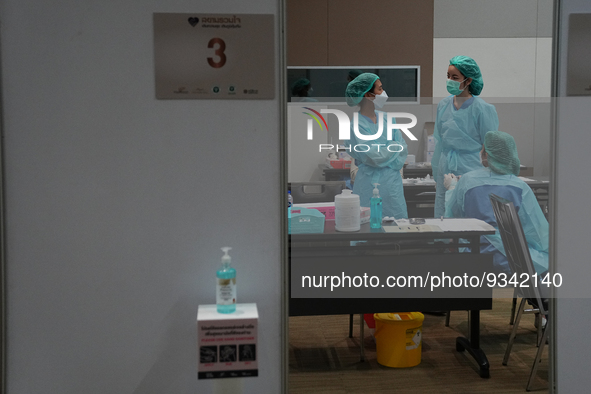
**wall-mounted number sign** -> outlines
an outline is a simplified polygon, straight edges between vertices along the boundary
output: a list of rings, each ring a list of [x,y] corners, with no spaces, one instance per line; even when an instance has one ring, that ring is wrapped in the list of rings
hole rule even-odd
[[[254,14],[214,14],[154,13],[154,43],[156,98],[161,99],[273,99],[275,91],[274,16]]]

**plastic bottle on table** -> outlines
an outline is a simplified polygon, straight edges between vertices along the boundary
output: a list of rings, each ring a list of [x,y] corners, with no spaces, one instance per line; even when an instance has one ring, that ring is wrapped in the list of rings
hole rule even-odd
[[[220,313],[232,313],[236,311],[236,270],[230,266],[231,258],[228,253],[231,248],[229,247],[221,247],[225,254],[222,257],[222,265],[221,269],[217,271],[216,301],[217,307],[217,311]]]
[[[370,201],[370,228],[378,229],[382,227],[382,200],[379,195],[379,191],[377,187],[379,184],[374,182],[373,196]]]
[[[360,231],[360,198],[357,194],[352,194],[352,191],[348,189],[344,189],[341,194],[335,195],[335,229],[338,231],[349,232]]]

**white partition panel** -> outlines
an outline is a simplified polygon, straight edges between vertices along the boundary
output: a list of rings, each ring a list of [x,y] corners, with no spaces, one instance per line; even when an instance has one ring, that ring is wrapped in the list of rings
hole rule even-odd
[[[535,97],[536,73],[536,47],[538,39],[534,38],[434,38],[433,97],[444,97],[448,95],[446,88],[446,74],[450,59],[457,55],[469,56],[476,60],[482,72],[484,83],[484,88],[481,94],[481,98],[494,97]]]
[[[571,13],[591,13],[591,4],[586,0],[561,0],[560,5],[561,9],[558,53],[559,67],[557,75],[558,81],[558,95],[561,96],[557,114],[556,163],[556,231],[555,242],[556,268],[557,272],[565,272],[580,279],[575,283],[566,284],[564,289],[559,288],[557,292],[558,297],[565,293],[580,292],[584,294],[590,285],[585,278],[591,277],[591,266],[589,262],[588,235],[588,226],[591,216],[588,206],[588,197],[591,192],[588,170],[585,164],[591,142],[588,121],[591,110],[591,97],[564,97],[566,93],[568,37],[568,21]],[[591,319],[591,313],[589,307],[590,298],[568,299],[559,298],[557,304],[556,341],[556,385],[558,393],[586,392],[591,385],[591,376],[588,372],[590,365],[591,343],[585,339]]]
[[[6,208],[7,302],[7,386],[10,394],[53,393],[192,393],[279,393],[281,389],[281,233],[279,215],[284,192],[280,188],[279,1],[257,0],[247,2],[163,0],[121,2],[107,1],[49,2],[38,0],[8,0],[0,2]],[[155,100],[152,14],[158,12],[275,14],[275,72],[267,77],[276,80],[276,99],[247,101]],[[220,381],[197,381],[196,313],[198,305],[215,303],[215,274],[224,245],[232,246],[233,261],[238,273],[238,301],[259,304],[259,377]]]

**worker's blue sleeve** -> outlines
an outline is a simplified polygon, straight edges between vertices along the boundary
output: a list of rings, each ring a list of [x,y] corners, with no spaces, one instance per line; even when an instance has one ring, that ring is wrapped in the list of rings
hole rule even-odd
[[[490,105],[483,106],[482,111],[479,115],[478,120],[478,130],[480,137],[480,142],[481,140],[483,145],[484,143],[485,136],[488,131],[499,131],[499,122],[498,115],[494,106],[489,104]]]

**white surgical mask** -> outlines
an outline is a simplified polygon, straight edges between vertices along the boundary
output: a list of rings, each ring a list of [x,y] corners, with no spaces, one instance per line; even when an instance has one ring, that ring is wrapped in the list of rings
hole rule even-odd
[[[375,97],[373,101],[375,107],[379,109],[381,109],[385,104],[387,102],[388,96],[385,90],[379,95],[375,95]]]
[[[462,93],[465,89],[466,87],[465,85],[464,89],[460,89],[460,84],[467,80],[467,78],[462,81],[456,81],[448,79],[447,78],[446,84],[447,82],[447,90],[450,94],[454,95],[458,95]]]

